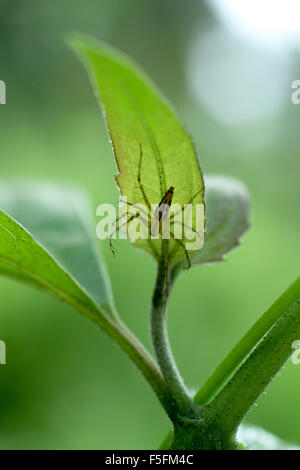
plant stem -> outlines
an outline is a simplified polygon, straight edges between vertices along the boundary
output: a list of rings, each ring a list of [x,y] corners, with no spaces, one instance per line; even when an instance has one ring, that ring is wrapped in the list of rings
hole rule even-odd
[[[286,310],[292,304],[300,297],[300,279],[299,277],[262,316],[251,328],[225,358],[196,394],[194,398],[195,402],[201,405],[207,404],[220,389],[221,387],[253,349],[258,342],[268,331]]]
[[[157,396],[161,404],[170,418],[174,416],[175,403],[169,392],[167,385],[158,366],[149,353],[133,334],[120,320],[116,320],[100,311],[99,313],[99,307],[93,302],[90,303],[89,307],[73,301],[73,299],[69,299],[68,303],[74,307],[78,311],[90,319],[115,342],[116,342],[135,364],[142,373],[145,378],[150,385]]]
[[[177,367],[172,353],[170,348],[167,330],[167,305],[169,284],[168,269],[163,256],[158,267],[158,271],[157,278],[152,301],[151,316],[151,334],[154,350],[163,376],[168,387],[170,393],[173,397],[177,405],[179,414],[192,417],[195,417],[197,408],[186,388]]]
[[[136,365],[152,388],[170,419],[174,416],[175,410],[175,404],[174,400],[170,394],[166,383],[157,364],[142,344],[137,339],[128,328],[121,324],[120,326],[116,324],[116,327],[110,336],[117,343]]]
[[[221,432],[229,435],[233,434],[246,414],[282,367],[293,351],[292,346],[293,341],[300,339],[300,298],[298,298],[284,313],[261,341],[248,358],[238,370],[233,377],[205,409],[207,418],[221,429]]]
[[[232,350],[200,389],[194,398],[197,404],[202,406],[208,403],[216,394],[227,380],[242,362],[248,356],[258,343],[284,314],[290,308],[295,304],[300,297],[300,278],[298,278],[262,316],[252,327]],[[170,431],[161,445],[159,449],[167,449],[172,441],[172,432]]]

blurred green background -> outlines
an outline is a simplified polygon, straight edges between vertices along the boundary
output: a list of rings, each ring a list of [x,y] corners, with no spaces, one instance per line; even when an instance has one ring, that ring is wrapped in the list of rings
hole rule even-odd
[[[251,228],[240,247],[222,264],[196,268],[182,274],[173,293],[169,309],[170,338],[179,367],[191,389],[197,388],[248,328],[299,274],[299,137],[300,107],[291,103],[291,82],[300,78],[299,38],[292,34],[288,22],[283,29],[254,10],[247,27],[230,9],[235,2],[224,0],[222,9],[219,1],[179,0],[91,0],[84,1],[0,0],[0,77],[7,85],[7,104],[0,106],[1,179],[7,180],[22,179],[72,181],[86,187],[93,199],[93,211],[102,202],[117,202],[118,192],[113,180],[116,170],[104,125],[85,72],[63,42],[64,34],[74,30],[92,34],[117,46],[134,58],[148,72],[171,101],[194,140],[203,172],[233,175],[245,182],[249,188],[252,205]],[[7,343],[7,365],[0,367],[0,447],[4,449],[92,449],[152,449],[157,447],[170,425],[150,388],[124,354],[91,323],[55,299],[13,281],[0,278],[0,338]],[[116,260],[112,257],[106,242],[101,243],[110,273],[117,306],[122,317],[149,349],[148,311],[156,266],[150,257],[133,249],[127,241],[118,241]],[[247,421],[259,425],[283,438],[300,444],[299,409],[300,368],[289,363],[247,417]],[[288,2],[279,2],[284,13],[289,9]],[[239,2],[258,9],[256,2]]]

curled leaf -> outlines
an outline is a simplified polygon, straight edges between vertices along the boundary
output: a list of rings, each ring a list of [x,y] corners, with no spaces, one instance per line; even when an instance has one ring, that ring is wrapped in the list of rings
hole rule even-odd
[[[191,261],[192,265],[198,265],[219,262],[224,260],[224,255],[239,245],[241,236],[246,232],[249,227],[249,196],[245,185],[236,179],[220,176],[205,176],[207,215],[206,231],[204,239],[204,247],[199,251],[191,255]],[[173,276],[175,277],[180,271],[184,267],[184,263],[180,261],[173,267]]]
[[[207,176],[205,180],[207,191],[207,230],[205,236],[205,243],[203,249],[192,257],[192,263],[197,264],[212,263],[224,260],[224,255],[239,245],[241,236],[246,232],[249,227],[249,196],[245,185],[236,179],[220,176]]]

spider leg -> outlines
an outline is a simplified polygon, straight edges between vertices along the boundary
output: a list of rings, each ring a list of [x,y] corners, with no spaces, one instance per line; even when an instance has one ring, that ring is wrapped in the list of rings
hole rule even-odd
[[[143,145],[139,144],[140,150],[140,155],[138,171],[138,183],[143,196],[145,202],[149,210],[151,211],[151,205],[147,197],[141,181],[141,170],[143,153],[142,146]]]
[[[137,204],[136,204],[120,199],[122,203],[123,202],[124,202],[130,206],[135,208],[139,210],[141,212],[147,217],[148,217],[148,213],[144,210]]]
[[[148,217],[148,216],[147,212],[142,209],[139,205],[131,203],[127,201],[120,199],[121,202],[124,202],[131,207],[133,207],[137,209],[138,211],[143,213],[147,219]],[[112,225],[116,225],[120,220],[127,216],[131,216],[134,215],[126,212],[122,213],[124,214],[119,215],[113,223]]]
[[[114,247],[113,246],[111,238],[110,237],[109,242],[110,249],[114,258],[115,258],[116,251]]]
[[[112,239],[115,235],[121,228],[129,223],[136,218],[140,216],[140,214],[138,213],[129,217],[128,217],[127,221],[123,223],[118,225],[114,231],[110,234],[109,238],[109,242],[110,248],[112,252],[113,256],[115,256],[115,251],[112,243]]]
[[[120,219],[122,219],[127,216],[131,214],[129,214],[125,213],[117,217],[115,221],[114,221],[112,225],[118,225],[116,224],[122,220]]]
[[[189,205],[198,195],[199,195],[204,192],[204,186],[193,196],[192,197],[188,202]]]
[[[203,193],[204,189],[204,187],[202,187],[201,190],[198,191],[187,203],[187,204],[191,204],[196,197],[202,193]],[[173,220],[175,216],[179,214],[184,211],[184,208],[181,209],[181,210],[176,213],[174,213],[170,216],[170,220]]]
[[[192,227],[186,224],[179,221],[173,221],[173,225],[178,224],[182,226],[183,227],[185,227],[195,233],[195,235],[199,237],[200,239],[200,235],[199,232],[198,232]]]
[[[191,263],[189,255],[187,250],[183,242],[180,240],[176,238],[175,238],[174,234],[170,232],[170,237],[176,242],[177,242],[184,251],[186,258],[187,262],[187,266],[186,269],[189,269],[191,267]]]

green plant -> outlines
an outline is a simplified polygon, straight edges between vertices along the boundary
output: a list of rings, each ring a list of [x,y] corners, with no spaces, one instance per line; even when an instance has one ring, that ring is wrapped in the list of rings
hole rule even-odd
[[[292,343],[300,337],[300,278],[272,305],[233,349],[194,397],[188,391],[175,364],[168,340],[166,320],[168,298],[178,276],[186,266],[186,255],[181,246],[172,239],[167,243],[161,239],[149,244],[148,240],[136,240],[133,245],[152,254],[158,266],[157,280],[154,289],[150,318],[152,339],[157,363],[123,323],[115,309],[108,279],[103,260],[97,251],[87,202],[84,194],[75,188],[46,184],[13,184],[1,185],[0,198],[3,210],[0,214],[0,273],[33,285],[62,299],[95,323],[121,347],[138,367],[155,392],[172,423],[172,429],[161,448],[182,449],[243,449],[235,436],[244,417],[289,357]],[[141,201],[141,187],[137,179],[141,144],[144,152],[143,161],[142,187],[147,189],[147,195],[151,203],[158,203],[160,198],[171,185],[176,189],[176,203],[182,206],[190,201],[193,205],[204,202],[204,182],[191,141],[171,109],[153,85],[135,65],[119,52],[88,37],[73,35],[69,41],[87,68],[96,92],[100,95],[119,171],[116,179],[122,196],[126,196],[132,205]],[[203,249],[188,252],[192,266],[222,261],[225,254],[238,245],[240,237],[248,229],[248,195],[243,185],[237,181],[224,177],[205,177],[207,230]]]

